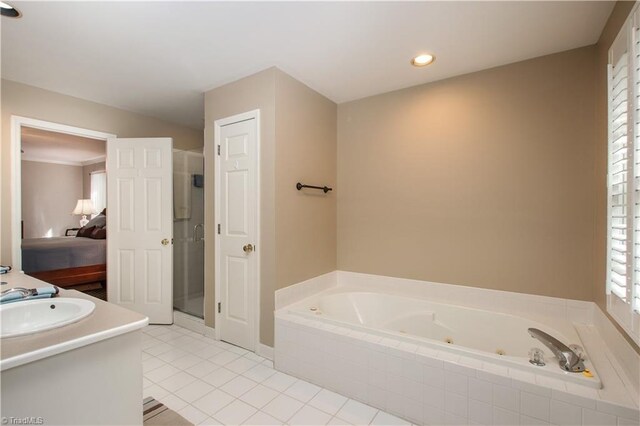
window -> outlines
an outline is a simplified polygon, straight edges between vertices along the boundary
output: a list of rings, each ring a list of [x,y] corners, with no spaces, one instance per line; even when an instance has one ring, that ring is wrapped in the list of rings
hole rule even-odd
[[[92,172],[90,185],[91,191],[91,199],[95,209],[98,213],[102,211],[106,206],[106,171],[99,171],[97,172]]]
[[[635,24],[638,14],[634,13],[618,35],[609,51],[608,78],[608,170],[607,180],[608,196],[607,269],[607,311],[627,332],[636,342],[640,342],[640,31]]]

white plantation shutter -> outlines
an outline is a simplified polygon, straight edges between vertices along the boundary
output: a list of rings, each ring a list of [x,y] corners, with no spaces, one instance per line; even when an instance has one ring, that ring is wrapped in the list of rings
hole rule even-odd
[[[633,228],[633,278],[630,286],[627,290],[626,296],[630,301],[632,312],[640,313],[640,30],[634,26],[632,29],[632,59],[630,62],[631,68],[633,91],[632,89],[634,107],[632,116],[634,125],[633,174]]]
[[[640,130],[640,30],[633,26],[633,21],[638,19],[637,12],[621,30],[609,51],[608,80],[608,170],[607,178],[608,196],[607,263],[607,309],[610,314],[630,335],[635,341],[640,341]]]
[[[628,208],[629,157],[628,130],[628,69],[627,65],[628,55],[626,50],[610,68],[609,77],[610,81],[609,86],[609,167],[608,172],[609,202],[609,288],[611,292],[626,301],[627,278],[629,274],[628,267],[631,263],[630,254],[627,250],[628,222],[629,213]]]

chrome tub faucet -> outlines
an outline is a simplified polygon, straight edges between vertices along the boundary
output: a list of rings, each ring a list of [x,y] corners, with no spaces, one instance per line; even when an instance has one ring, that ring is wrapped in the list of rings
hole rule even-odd
[[[532,337],[537,339],[550,349],[559,361],[559,365],[562,370],[575,373],[582,372],[586,369],[580,356],[567,346],[552,336],[536,328],[529,328],[528,331],[531,336]]]

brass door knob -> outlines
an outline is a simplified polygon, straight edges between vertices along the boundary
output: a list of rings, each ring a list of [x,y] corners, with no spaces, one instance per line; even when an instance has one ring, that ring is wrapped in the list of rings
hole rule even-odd
[[[243,250],[245,253],[249,253],[253,251],[254,248],[252,244],[247,244],[243,246]]]
[[[167,246],[170,242],[169,240],[165,238],[165,239],[162,240],[161,243],[163,246]]]

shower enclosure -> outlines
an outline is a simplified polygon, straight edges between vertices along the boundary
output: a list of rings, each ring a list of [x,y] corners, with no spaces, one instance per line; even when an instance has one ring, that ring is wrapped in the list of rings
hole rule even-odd
[[[174,150],[173,155],[174,218],[174,242],[173,246],[174,254],[173,288],[174,298],[174,309],[203,319],[204,287],[204,156],[201,150],[194,151]]]

